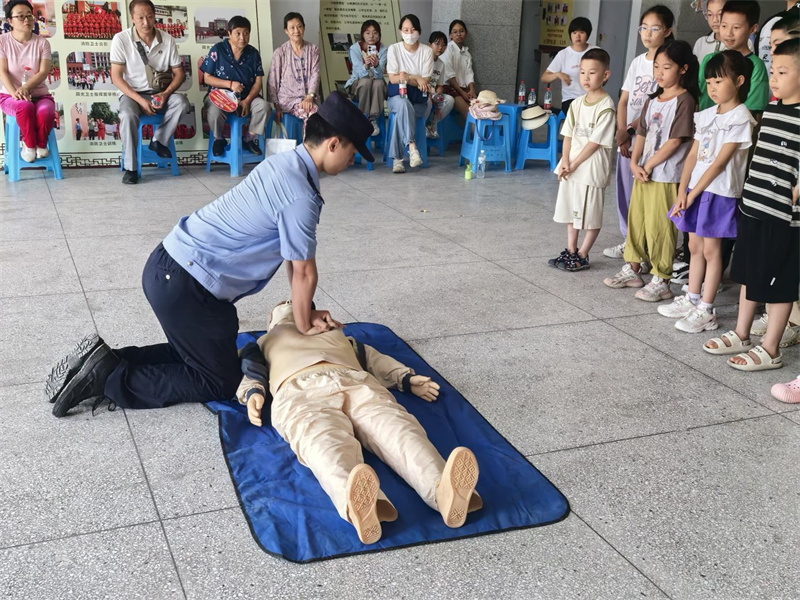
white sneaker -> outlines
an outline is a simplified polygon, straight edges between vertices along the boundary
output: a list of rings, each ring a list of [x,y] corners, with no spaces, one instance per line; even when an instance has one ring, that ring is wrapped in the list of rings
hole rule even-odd
[[[751,326],[750,333],[751,336],[762,336],[766,334],[768,323],[768,314],[764,313],[758,320],[754,321],[753,325]]]
[[[371,135],[373,137],[378,136],[380,133],[380,129],[377,120],[376,120],[371,121],[371,122],[373,126],[373,131]]]
[[[32,163],[36,160],[36,149],[27,147],[23,141],[22,146],[21,157],[25,162]]]
[[[625,241],[617,245],[603,250],[603,255],[609,258],[618,259],[623,259],[624,252],[625,246]]]
[[[640,263],[640,269],[639,273],[642,275],[645,275],[651,272],[651,265],[648,261],[644,261]]]
[[[50,153],[48,148],[36,148],[36,158],[39,159],[46,158],[50,156]]]
[[[432,124],[428,124],[426,127],[426,137],[429,139],[438,139],[439,135],[436,128],[436,125]]]
[[[409,149],[410,167],[414,168],[416,167],[420,167],[423,163],[419,150],[415,148]]]
[[[794,345],[800,343],[800,334],[798,334],[798,327],[793,327],[788,324],[782,335],[781,340],[779,344],[780,348],[786,348]]]
[[[609,287],[614,289],[631,288],[640,288],[644,286],[644,282],[639,274],[633,271],[629,264],[627,262],[617,274],[612,277],[606,278],[602,282]]]
[[[705,331],[717,329],[719,327],[714,309],[708,310],[694,307],[692,311],[675,323],[675,329],[689,333],[699,333]]]
[[[696,307],[686,295],[676,297],[670,305],[662,305],[658,307],[658,313],[666,317],[676,319],[682,319],[692,312]]]
[[[659,301],[671,299],[673,295],[666,280],[653,276],[650,282],[644,287],[636,292],[635,297],[641,300],[649,302],[659,302]]]
[[[393,167],[392,172],[397,174],[401,174],[406,172],[402,159],[395,158],[393,162]]]

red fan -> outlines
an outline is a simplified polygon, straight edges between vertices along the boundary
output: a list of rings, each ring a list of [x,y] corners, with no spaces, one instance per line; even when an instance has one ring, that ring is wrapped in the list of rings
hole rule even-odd
[[[209,97],[210,101],[216,106],[222,110],[230,113],[235,111],[239,104],[239,96],[234,92],[230,90],[215,88],[210,92]]]

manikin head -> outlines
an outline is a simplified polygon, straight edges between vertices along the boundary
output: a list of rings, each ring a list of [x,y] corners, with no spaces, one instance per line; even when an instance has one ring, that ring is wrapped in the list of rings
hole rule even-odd
[[[287,300],[280,303],[273,308],[268,319],[267,330],[270,333],[276,325],[288,323],[294,323],[293,309],[291,300]]]

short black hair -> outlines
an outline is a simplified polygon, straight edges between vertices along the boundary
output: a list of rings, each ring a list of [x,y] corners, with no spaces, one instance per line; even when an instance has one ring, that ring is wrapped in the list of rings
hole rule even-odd
[[[379,36],[382,36],[381,27],[379,23],[375,20],[369,19],[364,22],[361,27],[361,31],[360,32],[363,39],[364,32],[370,27],[374,27],[377,32]]]
[[[606,51],[601,48],[592,48],[585,53],[581,58],[581,61],[588,60],[594,60],[600,62],[604,66],[605,70],[609,70],[610,66],[610,57],[607,51]]]
[[[750,82],[753,70],[753,63],[742,55],[740,51],[726,50],[715,54],[709,59],[705,66],[703,75],[705,79],[720,78],[727,77],[734,81],[741,75],[744,79],[744,84],[738,89],[738,94],[740,102],[744,103],[750,91]]]
[[[154,3],[150,0],[131,0],[128,7],[129,11],[129,14],[133,15],[133,11],[135,7],[140,5],[147,6],[155,13],[155,8]]]
[[[317,147],[326,140],[333,137],[337,137],[344,142],[348,143],[352,143],[350,140],[340,134],[326,121],[322,117],[315,113],[307,119],[304,140],[304,142],[313,147]]]
[[[800,37],[786,40],[777,46],[772,56],[793,56],[800,66]]]
[[[791,34],[800,34],[800,18],[793,15],[786,15],[775,23],[772,27],[772,31],[779,30],[788,32]]]
[[[438,40],[443,40],[447,45],[448,41],[447,35],[441,31],[433,31],[429,37],[428,43],[430,44]]]
[[[464,21],[459,19],[454,19],[450,24],[448,29],[448,33],[451,33],[454,26],[456,25],[460,25],[464,28],[465,32],[465,34],[468,34],[468,30],[466,25]]]
[[[398,29],[402,29],[404,22],[407,20],[411,22],[412,26],[418,33],[422,34],[422,31],[419,19],[416,15],[412,14],[407,14],[400,18]]]
[[[283,22],[284,24],[284,30],[288,28],[288,23],[293,20],[299,20],[304,28],[305,24],[303,16],[297,12],[290,12],[285,15]]]
[[[26,6],[33,12],[33,7],[31,3],[27,0],[11,0],[5,8],[5,15],[7,19],[11,19],[12,15],[12,11],[14,7],[21,5]]]
[[[592,32],[592,25],[589,19],[584,17],[577,17],[572,19],[569,25],[568,30],[570,35],[576,31],[581,31],[585,32],[589,37]]]
[[[247,29],[248,31],[252,31],[251,26],[251,22],[245,17],[240,15],[236,15],[229,20],[227,24],[226,29],[228,32],[232,32],[234,29],[243,28]]]
[[[740,14],[744,15],[750,27],[759,23],[760,15],[760,7],[758,2],[754,0],[728,0],[724,5],[722,11],[722,15],[729,13]]]

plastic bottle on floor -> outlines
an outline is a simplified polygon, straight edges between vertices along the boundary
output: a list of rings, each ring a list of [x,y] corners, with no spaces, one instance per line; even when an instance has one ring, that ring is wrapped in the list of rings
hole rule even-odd
[[[476,174],[478,179],[485,178],[486,166],[486,155],[484,150],[481,150],[477,163],[477,172]]]

